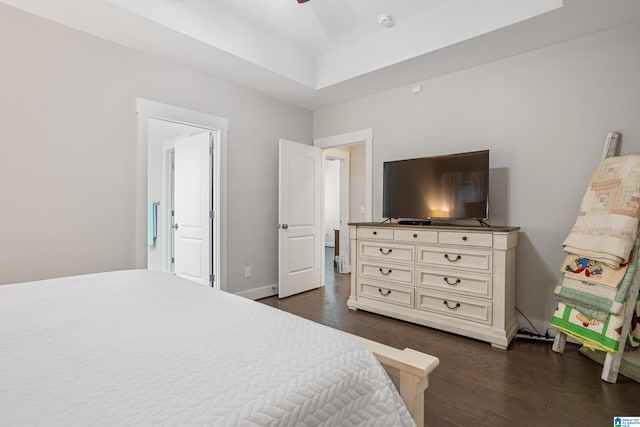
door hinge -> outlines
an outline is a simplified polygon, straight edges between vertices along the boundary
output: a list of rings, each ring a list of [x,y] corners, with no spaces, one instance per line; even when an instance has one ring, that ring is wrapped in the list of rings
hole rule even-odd
[[[171,259],[171,263],[175,263],[175,259],[173,256]]]
[[[210,219],[215,219],[215,212],[214,210],[210,210]]]
[[[175,216],[175,211],[173,210],[171,210],[171,216]]]
[[[210,147],[209,152],[212,157],[214,154],[214,147],[210,146],[209,149]]]
[[[210,282],[214,283],[215,281],[215,274],[210,274],[210,278],[209,276]]]

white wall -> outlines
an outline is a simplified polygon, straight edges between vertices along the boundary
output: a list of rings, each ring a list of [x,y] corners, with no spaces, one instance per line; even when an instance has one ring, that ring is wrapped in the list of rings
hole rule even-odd
[[[324,201],[325,215],[324,221],[325,239],[325,246],[329,246],[333,247],[335,243],[334,229],[340,229],[340,188],[341,160],[337,159],[329,160],[324,161],[325,168],[324,173],[325,179],[324,183],[325,197]]]
[[[135,262],[136,156],[137,132],[136,97],[144,98],[229,119],[227,180],[228,212],[227,278],[229,291],[240,292],[277,283],[277,180],[278,139],[283,138],[308,143],[312,140],[312,114],[308,111],[204,74],[198,73],[42,19],[0,4],[0,139],[4,153],[0,158],[0,194],[3,200],[0,215],[0,284],[83,273],[132,268]],[[252,266],[253,277],[245,280],[243,272],[246,265]]]
[[[350,203],[349,222],[363,222],[366,220],[365,209],[366,200],[365,196],[366,178],[366,167],[365,144],[356,144],[349,146],[350,150]]]
[[[468,151],[489,148],[491,152],[490,224],[520,226],[518,253],[517,307],[539,325],[548,324],[555,305],[552,290],[560,278],[560,267],[563,257],[561,244],[575,222],[578,207],[592,173],[599,161],[607,131],[617,130],[623,133],[622,153],[640,153],[640,48],[640,24],[636,23],[463,71],[423,81],[423,92],[413,95],[409,85],[314,113],[314,139],[358,129],[373,128],[373,218],[381,219],[382,163],[386,160]]]

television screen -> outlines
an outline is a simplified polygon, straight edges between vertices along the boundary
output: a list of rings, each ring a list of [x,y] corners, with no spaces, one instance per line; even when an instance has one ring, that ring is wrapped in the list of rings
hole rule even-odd
[[[383,168],[383,217],[388,218],[429,219],[488,219],[489,150],[481,151],[385,162]]]

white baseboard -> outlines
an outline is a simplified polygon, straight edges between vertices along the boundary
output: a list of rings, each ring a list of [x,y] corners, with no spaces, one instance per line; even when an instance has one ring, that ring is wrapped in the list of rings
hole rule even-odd
[[[277,294],[278,285],[276,284],[274,285],[266,286],[245,291],[234,293],[237,295],[253,300],[269,297]]]

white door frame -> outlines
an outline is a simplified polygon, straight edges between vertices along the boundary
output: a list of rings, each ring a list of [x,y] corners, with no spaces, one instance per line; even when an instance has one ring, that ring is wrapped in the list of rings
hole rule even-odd
[[[313,145],[320,148],[325,149],[356,144],[361,143],[365,143],[365,221],[372,221],[372,157],[373,129],[370,128],[321,138],[314,139]],[[344,254],[348,264],[346,271],[351,271],[351,265],[350,244],[347,243]],[[322,180],[322,194],[324,194],[324,180]],[[322,271],[324,283],[324,266]],[[322,208],[324,214],[324,202]]]
[[[214,228],[213,251],[214,249],[213,269],[217,275],[214,286],[223,290],[227,290],[226,275],[227,255],[226,210],[227,203],[226,152],[228,125],[227,119],[196,111],[144,99],[136,98],[136,109],[138,120],[137,166],[136,189],[136,229],[135,236],[136,258],[135,264],[137,268],[147,268],[146,232],[147,192],[148,123],[149,119],[158,119],[202,128],[217,133],[214,142],[214,209],[216,216]]]
[[[164,207],[162,207],[165,214],[166,219],[163,232],[167,237],[164,249],[163,264],[163,271],[174,273],[174,266],[172,262],[174,243],[174,237],[172,225],[172,216],[174,191],[173,184],[173,162],[175,151],[175,139],[164,143],[163,148],[163,156],[164,164],[163,177],[164,199],[166,202]]]

